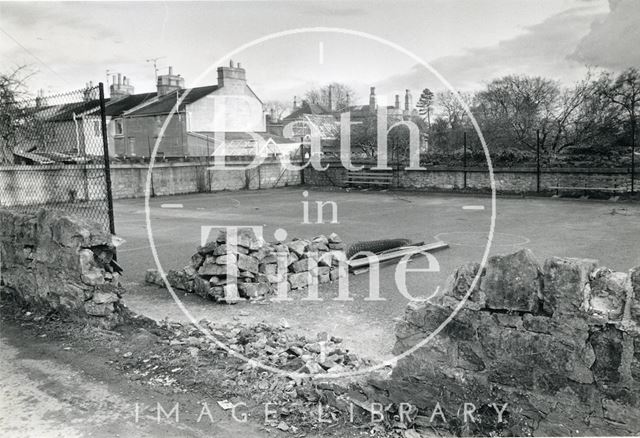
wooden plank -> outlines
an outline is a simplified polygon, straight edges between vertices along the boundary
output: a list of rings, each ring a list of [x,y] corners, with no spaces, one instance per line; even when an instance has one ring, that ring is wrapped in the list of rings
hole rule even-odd
[[[446,242],[440,241],[416,247],[402,248],[398,250],[384,253],[377,256],[378,262],[382,262],[402,257],[408,255],[413,255],[425,252],[429,252],[447,248],[450,246]],[[349,261],[349,265],[351,269],[364,268],[370,264],[369,257],[365,257],[356,259]]]

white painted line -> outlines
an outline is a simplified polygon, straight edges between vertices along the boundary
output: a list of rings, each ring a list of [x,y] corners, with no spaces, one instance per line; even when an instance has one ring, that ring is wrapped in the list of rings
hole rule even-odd
[[[175,209],[179,209],[183,208],[183,204],[161,204],[161,208]]]
[[[484,210],[485,208],[485,206],[481,205],[467,205],[462,207],[463,210]]]

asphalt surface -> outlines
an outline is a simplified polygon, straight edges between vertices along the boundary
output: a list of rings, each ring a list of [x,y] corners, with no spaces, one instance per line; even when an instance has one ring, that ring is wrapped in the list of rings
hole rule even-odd
[[[450,248],[435,253],[439,272],[407,272],[406,277],[407,292],[415,297],[428,296],[444,285],[447,276],[458,266],[467,261],[481,261],[489,236],[491,217],[491,198],[486,196],[362,191],[326,191],[310,188],[297,187],[256,191],[224,192],[150,199],[151,230],[160,261],[165,269],[185,267],[200,242],[202,226],[262,226],[266,240],[273,240],[274,230],[284,228],[290,237],[311,238],[321,233],[338,232],[347,243],[386,238],[403,238],[428,242],[442,240],[450,244]],[[524,247],[530,248],[540,261],[552,256],[597,258],[605,265],[617,270],[625,270],[640,264],[640,206],[632,203],[565,199],[501,197],[496,200],[495,225],[490,254],[510,253]],[[368,273],[349,277],[350,301],[336,301],[338,285],[320,285],[320,301],[307,301],[305,292],[291,292],[292,302],[243,303],[233,306],[219,305],[180,293],[180,298],[194,318],[223,321],[232,319],[252,322],[263,321],[277,324],[284,318],[292,328],[309,334],[325,331],[341,336],[349,347],[363,355],[377,358],[389,356],[394,341],[392,332],[394,319],[403,313],[409,299],[398,290],[395,279],[397,263],[380,267],[379,284],[380,300],[367,300],[370,292]],[[143,198],[116,201],[116,230],[127,242],[118,251],[119,262],[125,268],[129,292],[127,302],[132,309],[155,318],[188,319],[166,290],[142,285],[145,270],[157,267],[150,251]],[[338,224],[329,223],[332,216],[329,206],[324,209],[325,223],[316,223],[316,201],[335,201],[338,211]],[[423,257],[405,266],[411,269],[433,267]],[[308,203],[310,223],[304,223],[304,201]]]

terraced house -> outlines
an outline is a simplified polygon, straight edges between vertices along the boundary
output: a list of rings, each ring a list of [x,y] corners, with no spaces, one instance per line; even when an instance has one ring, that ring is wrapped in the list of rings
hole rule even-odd
[[[167,75],[159,75],[157,82],[157,92],[150,99],[140,95],[126,95],[128,82],[121,88],[112,85],[112,99],[106,109],[111,119],[109,131],[114,154],[123,157],[148,157],[159,139],[157,154],[161,157],[181,157],[222,155],[263,156],[286,152],[297,147],[294,141],[267,133],[264,107],[263,103],[247,83],[245,69],[231,61],[228,67],[218,67],[217,72],[217,84],[185,89],[184,78],[174,73],[170,66]],[[120,100],[125,102],[140,98],[140,103],[122,111],[117,110],[109,112],[109,108],[117,108]]]

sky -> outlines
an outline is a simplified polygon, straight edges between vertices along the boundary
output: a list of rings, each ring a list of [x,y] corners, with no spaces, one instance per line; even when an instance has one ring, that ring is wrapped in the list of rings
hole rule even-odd
[[[429,70],[418,63],[416,58],[425,61],[457,90],[474,90],[495,78],[508,74],[542,75],[570,84],[584,76],[588,65],[616,71],[640,64],[640,0],[457,0],[297,1],[167,2],[0,2],[0,71],[6,72],[25,64],[34,74],[27,79],[30,90],[44,89],[47,94],[82,88],[87,82],[110,81],[111,73],[120,73],[128,77],[137,92],[154,91],[154,64],[148,60],[155,58],[161,75],[170,65],[183,76],[188,87],[216,83],[216,62],[231,52],[259,38],[299,28],[338,28],[370,34],[384,41],[333,31],[314,32],[304,31],[269,39],[241,50],[232,57],[246,69],[249,84],[263,101],[276,100],[289,101],[311,87],[335,81],[349,84],[356,92],[355,103],[367,103],[369,88],[374,85],[381,99],[389,99],[409,88],[416,96],[425,86],[435,90],[445,89],[445,85]]]

